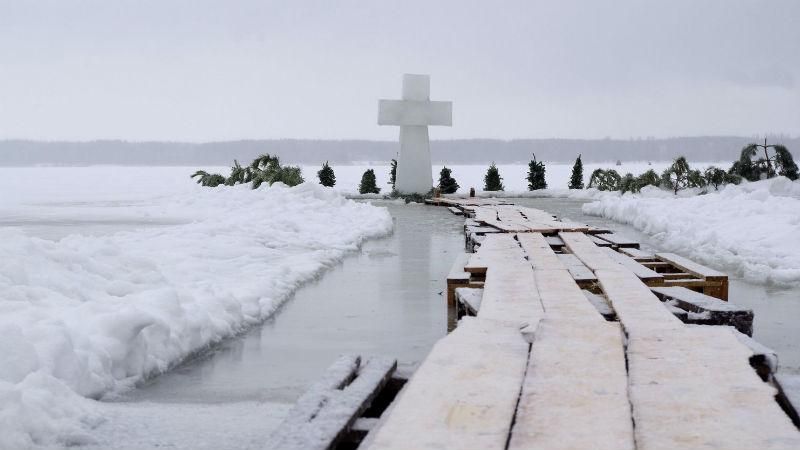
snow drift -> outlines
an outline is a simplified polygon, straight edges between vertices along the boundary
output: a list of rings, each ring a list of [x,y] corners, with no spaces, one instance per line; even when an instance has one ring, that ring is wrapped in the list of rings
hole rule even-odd
[[[665,249],[687,255],[710,266],[734,272],[749,281],[782,285],[800,285],[800,182],[793,182],[783,177],[739,185],[729,185],[716,192],[690,197],[675,198],[671,193],[654,188],[645,188],[640,195],[605,196],[583,206],[583,212],[629,224],[650,235]]]
[[[269,316],[295,289],[341,259],[349,251],[356,250],[364,239],[386,235],[393,227],[387,210],[347,200],[333,190],[308,183],[292,188],[279,185],[252,190],[247,186],[196,189],[189,195],[163,197],[143,210],[150,217],[180,216],[186,223],[120,232],[103,236],[70,235],[57,241],[39,239],[11,229],[0,229],[0,436],[0,448],[23,448],[38,445],[67,445],[87,442],[86,429],[101,421],[90,399],[126,389],[149,375],[166,370],[180,360],[214,342],[233,335]]]

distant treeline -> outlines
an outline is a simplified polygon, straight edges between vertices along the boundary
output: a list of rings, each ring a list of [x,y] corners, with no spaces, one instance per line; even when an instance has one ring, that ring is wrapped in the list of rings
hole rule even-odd
[[[229,165],[233,159],[250,160],[265,152],[279,157],[287,163],[316,165],[323,161],[339,164],[370,161],[387,163],[398,154],[399,144],[395,142],[356,140],[286,140],[249,140],[202,143],[101,141],[81,142],[47,142],[14,140],[0,141],[0,166],[63,165],[219,165]],[[586,162],[617,161],[671,161],[678,155],[684,155],[694,161],[729,161],[733,152],[756,139],[752,137],[678,137],[680,138],[615,140],[539,139],[501,140],[479,139],[431,141],[433,163],[466,164],[485,164],[493,161],[499,164],[527,163],[534,152],[538,159],[554,163],[571,163],[579,153]],[[791,148],[800,148],[800,139],[781,136],[776,138]]]

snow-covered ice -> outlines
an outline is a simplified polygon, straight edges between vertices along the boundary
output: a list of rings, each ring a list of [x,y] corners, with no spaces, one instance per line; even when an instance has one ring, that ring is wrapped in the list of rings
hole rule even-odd
[[[672,193],[654,188],[645,188],[640,195],[605,195],[583,206],[584,213],[600,216],[631,225],[649,235],[664,249],[682,254],[707,265],[735,273],[752,282],[791,286],[800,284],[800,183],[779,177],[773,179],[739,185],[730,185],[704,195],[675,197]]]
[[[158,373],[213,342],[232,336],[268,317],[298,286],[314,277],[360,245],[363,240],[391,233],[392,220],[385,209],[346,200],[339,193],[308,182],[293,189],[280,185],[253,190],[246,186],[211,189],[192,185],[186,171],[178,194],[158,186],[147,186],[146,176],[127,186],[100,185],[94,190],[72,189],[65,178],[60,188],[52,182],[13,178],[0,182],[0,190],[16,194],[3,197],[0,212],[7,222],[0,227],[0,365],[0,448],[24,448],[36,445],[87,443],[87,429],[102,421],[102,413],[91,399],[122,391],[151,374]],[[31,222],[86,220],[86,216],[103,221],[119,220],[119,226],[96,234],[70,234],[43,239],[32,234]],[[80,179],[73,186],[92,185],[91,181]],[[120,208],[119,198],[129,202]]]

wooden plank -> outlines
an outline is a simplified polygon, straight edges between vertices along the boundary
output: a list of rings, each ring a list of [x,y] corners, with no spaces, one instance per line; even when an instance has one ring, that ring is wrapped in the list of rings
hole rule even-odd
[[[512,430],[509,450],[540,449],[544,450],[593,449],[625,450],[634,448],[633,429],[627,390],[627,377],[621,330],[618,323],[600,321],[588,326],[580,321],[543,319],[536,331],[515,422]]]
[[[607,247],[603,249],[609,257],[633,272],[638,277],[647,284],[651,286],[663,285],[664,279],[664,275],[658,273],[642,265],[631,257]]]
[[[485,274],[490,263],[507,261],[514,262],[525,262],[524,253],[516,240],[514,240],[513,235],[504,233],[496,233],[494,234],[487,234],[485,239],[476,253],[471,254],[468,262],[464,269],[467,272],[477,274]]]
[[[606,269],[615,270],[619,268],[619,264],[615,261],[611,260],[602,249],[593,243],[589,236],[583,233],[567,232],[558,233],[565,243],[567,249],[582,261],[587,267],[593,271],[601,269]]]
[[[599,234],[595,235],[595,236],[611,243],[615,246],[619,247],[632,248],[639,248],[639,244],[638,242],[617,234],[613,233],[606,233],[604,234]]]
[[[580,321],[588,323],[593,322],[597,323],[604,322],[602,315],[592,306],[573,279],[572,275],[565,269],[558,270],[534,270],[534,279],[542,305],[546,313],[546,317],[553,318],[561,318],[567,320]]]
[[[539,233],[524,233],[516,236],[521,247],[528,258],[528,260],[535,269],[557,269],[564,270],[566,267],[553,251],[546,239]]]
[[[297,402],[280,425],[275,430],[267,441],[266,448],[271,449],[311,449],[310,450],[331,448],[342,439],[361,413],[366,410],[379,391],[387,382],[396,369],[396,360],[372,358],[362,362],[359,356],[342,356],[330,367],[321,380],[314,384]]]
[[[620,248],[619,252],[631,257],[637,260],[651,260],[655,258],[654,254],[647,252],[641,250],[637,248]]]
[[[457,215],[463,215],[463,211],[456,207],[451,207],[453,206],[449,207],[448,208],[448,209],[452,214]]]
[[[661,261],[666,262],[684,271],[700,277],[707,282],[702,287],[704,294],[709,295],[724,300],[728,300],[728,278],[726,274],[707,267],[677,255],[670,253],[657,253],[656,256]],[[681,283],[676,282],[671,285],[691,287],[693,284]]]
[[[679,329],[684,326],[681,321],[673,316],[662,304],[660,300],[631,272],[619,265],[617,270],[602,269],[595,271],[599,284],[624,327],[629,336],[648,335],[663,330],[672,330]]]
[[[545,237],[545,239],[550,246],[557,249],[565,246],[564,242],[557,236],[549,236]]]
[[[573,254],[556,254],[557,257],[570,273],[575,281],[581,283],[588,283],[596,281],[597,279],[593,272],[587,267]]]
[[[476,316],[479,310],[482,300],[483,292],[483,288],[473,288],[461,287],[455,289],[455,295],[457,303],[467,311],[469,315]]]
[[[727,327],[701,326],[686,326],[668,333],[629,337],[627,352],[629,372],[629,393],[633,411],[637,449],[653,450],[712,448],[723,449],[800,449],[800,434],[775,400],[775,389],[761,380],[747,361],[752,353],[732,334],[737,332]]]
[[[479,318],[505,322],[515,324],[518,328],[528,325],[536,325],[543,314],[540,298],[535,283],[533,270],[528,262],[522,263],[497,263],[490,265],[486,274],[486,278],[480,310],[478,314]]]
[[[595,294],[587,290],[582,290],[583,295],[587,298],[594,308],[607,320],[616,320],[616,314],[609,304],[607,299],[603,296]]]
[[[734,305],[716,298],[681,287],[655,287],[651,289],[662,301],[672,301],[680,308],[695,314],[689,322],[710,325],[725,325],[732,326],[745,335],[752,336],[754,315],[752,310]]]
[[[611,247],[612,245],[611,243],[602,239],[598,238],[594,235],[590,234],[586,236],[596,245],[600,247]]]
[[[727,280],[727,276],[726,274],[702,265],[681,256],[671,253],[656,253],[655,257],[662,261],[667,262],[679,268],[685,272],[691,273],[707,280]]]
[[[463,319],[457,329],[436,343],[430,353],[409,381],[391,409],[384,413],[386,419],[372,434],[366,449],[433,449],[437,448],[501,450],[505,449],[520,392],[528,356],[529,345],[523,339],[518,329],[490,321],[467,317]]]

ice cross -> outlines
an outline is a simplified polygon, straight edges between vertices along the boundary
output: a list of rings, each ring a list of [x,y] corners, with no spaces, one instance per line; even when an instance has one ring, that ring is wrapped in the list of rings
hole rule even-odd
[[[395,189],[402,193],[413,193],[426,194],[433,187],[428,129],[429,125],[452,126],[452,101],[430,101],[430,75],[404,74],[402,86],[402,100],[379,100],[378,124],[400,126],[400,153],[397,168]]]

